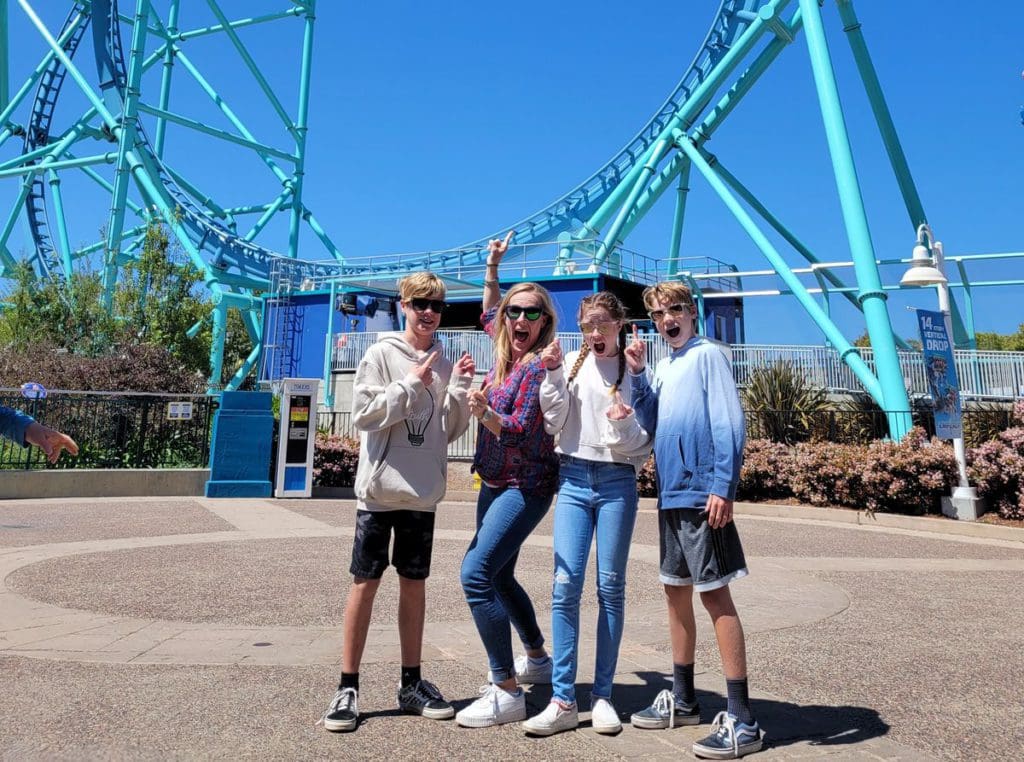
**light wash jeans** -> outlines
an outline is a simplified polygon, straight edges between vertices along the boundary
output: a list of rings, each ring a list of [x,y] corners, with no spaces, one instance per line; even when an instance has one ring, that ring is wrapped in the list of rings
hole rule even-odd
[[[592,461],[561,455],[560,488],[554,517],[554,568],[552,623],[553,671],[552,697],[568,702],[575,702],[575,685],[578,663],[579,617],[580,601],[592,538],[596,535],[596,556],[598,612],[595,668],[592,694],[596,698],[610,699],[623,629],[627,559],[637,511],[638,499],[635,470],[631,465]]]
[[[468,604],[489,659],[490,681],[498,684],[515,676],[510,624],[515,627],[521,641],[527,649],[541,648],[545,641],[538,625],[534,608],[527,594],[513,576],[521,545],[549,510],[553,496],[521,491],[516,488],[494,488],[482,483],[477,506],[477,530],[464,558],[461,570],[461,581]]]

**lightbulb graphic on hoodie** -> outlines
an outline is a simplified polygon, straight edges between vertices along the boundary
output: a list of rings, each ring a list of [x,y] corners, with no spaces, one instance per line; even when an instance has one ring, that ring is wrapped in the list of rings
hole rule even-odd
[[[433,396],[428,389],[426,392],[428,403],[422,410],[412,413],[405,419],[405,423],[408,433],[408,438],[411,445],[417,447],[422,446],[424,439],[423,433],[426,429],[430,422],[434,413],[434,401]]]

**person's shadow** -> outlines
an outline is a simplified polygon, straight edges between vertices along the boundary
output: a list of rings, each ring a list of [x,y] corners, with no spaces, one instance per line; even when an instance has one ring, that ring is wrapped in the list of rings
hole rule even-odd
[[[890,726],[881,719],[877,711],[869,707],[845,705],[801,705],[788,702],[763,699],[751,699],[751,708],[765,734],[765,746],[783,747],[800,742],[808,742],[813,746],[838,746],[854,744],[886,735]],[[671,689],[671,681],[661,672],[636,672],[637,676],[645,681],[642,685],[615,685],[613,701],[623,723],[627,726],[631,714],[648,706],[661,689]],[[709,726],[718,712],[726,709],[726,697],[720,693],[698,690],[697,695],[701,710],[701,724]],[[550,686],[535,686],[528,695],[528,703],[536,711],[542,709],[550,698]],[[577,695],[582,710],[589,710],[590,684],[577,683]]]

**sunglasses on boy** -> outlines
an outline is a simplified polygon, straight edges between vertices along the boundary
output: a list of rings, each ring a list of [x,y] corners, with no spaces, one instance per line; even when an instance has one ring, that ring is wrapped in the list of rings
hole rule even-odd
[[[518,320],[521,316],[525,316],[528,321],[533,322],[538,320],[545,312],[541,307],[522,307],[513,305],[505,308],[505,315],[512,320]]]
[[[407,300],[413,309],[419,312],[425,312],[428,308],[436,314],[442,314],[447,305],[444,300],[421,298],[414,298]]]
[[[666,314],[679,315],[683,313],[689,306],[680,303],[676,303],[668,306],[667,310],[659,309],[652,310],[648,312],[649,317],[655,322],[659,322],[665,318]]]

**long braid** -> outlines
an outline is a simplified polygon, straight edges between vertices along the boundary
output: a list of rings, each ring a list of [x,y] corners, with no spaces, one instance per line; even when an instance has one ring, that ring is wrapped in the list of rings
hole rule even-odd
[[[621,384],[625,374],[626,366],[625,356],[624,352],[626,339],[625,324],[623,324],[618,337],[618,376],[614,385],[612,386],[610,394],[614,396]]]
[[[590,351],[590,346],[585,342],[583,342],[576,361],[571,369],[570,374],[567,380],[567,383],[571,383],[575,378],[579,371],[585,359]]]

